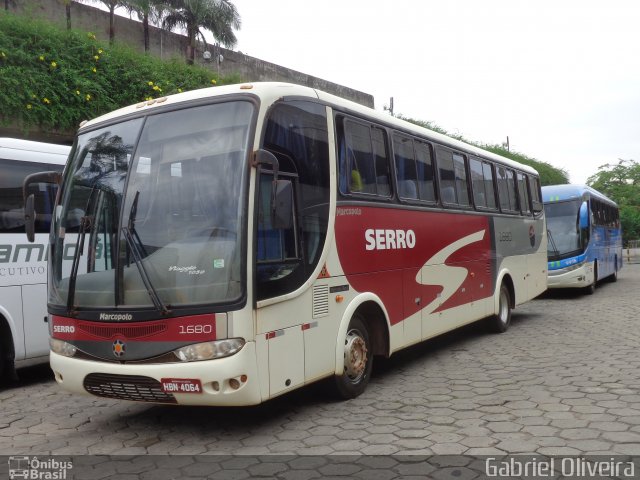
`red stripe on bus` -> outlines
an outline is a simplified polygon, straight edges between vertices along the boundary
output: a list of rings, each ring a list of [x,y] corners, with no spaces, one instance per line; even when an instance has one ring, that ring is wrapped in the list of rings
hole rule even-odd
[[[172,318],[154,321],[138,322],[113,322],[80,320],[53,315],[51,329],[53,338],[68,341],[109,341],[117,338],[128,341],[172,342],[191,341],[205,341],[216,340],[216,314],[198,315]]]

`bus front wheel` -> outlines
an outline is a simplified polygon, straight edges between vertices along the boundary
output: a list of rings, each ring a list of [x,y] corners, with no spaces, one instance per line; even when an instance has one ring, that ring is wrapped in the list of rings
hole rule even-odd
[[[612,275],[609,277],[609,281],[612,283],[613,283],[617,282],[618,272],[618,260],[616,256],[615,258],[614,271]]]
[[[342,375],[335,376],[335,385],[338,396],[344,399],[354,398],[363,393],[370,379],[372,369],[373,355],[369,333],[366,325],[362,318],[356,314],[351,320],[349,324],[344,342],[344,367]]]
[[[490,317],[489,325],[492,331],[499,333],[503,333],[509,328],[511,320],[511,294],[508,286],[502,282],[499,293],[499,299],[498,312],[494,316]]]
[[[597,263],[594,263],[593,276],[593,281],[589,286],[585,287],[584,292],[589,295],[593,295],[596,289],[598,274]]]

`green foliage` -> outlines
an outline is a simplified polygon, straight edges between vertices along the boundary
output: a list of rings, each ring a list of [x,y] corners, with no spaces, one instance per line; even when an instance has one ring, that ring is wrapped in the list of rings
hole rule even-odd
[[[623,232],[623,239],[625,243],[629,240],[640,239],[640,165],[636,161],[619,159],[617,164],[606,164],[599,167],[597,173],[588,178],[587,184],[593,188],[601,192],[616,202],[620,208],[620,215]]]
[[[90,119],[118,108],[152,98],[194,89],[239,82],[238,75],[220,79],[216,73],[204,68],[184,65],[179,59],[164,61],[134,52],[122,45],[108,46],[98,41],[93,33],[64,30],[49,24],[0,11],[0,122],[4,124],[17,124],[26,131],[36,126],[44,130],[74,131],[82,120]]]
[[[397,115],[397,117],[417,125],[448,136],[483,149],[487,150],[520,163],[530,166],[538,171],[540,175],[541,185],[543,186],[569,183],[568,174],[565,170],[557,168],[545,162],[540,161],[518,152],[510,151],[499,145],[492,145],[469,141],[460,135],[447,133],[449,132],[430,121],[423,121],[405,117],[401,115]]]

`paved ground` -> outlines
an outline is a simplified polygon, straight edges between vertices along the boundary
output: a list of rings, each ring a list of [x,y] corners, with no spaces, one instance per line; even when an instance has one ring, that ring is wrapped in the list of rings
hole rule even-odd
[[[511,329],[504,335],[487,334],[476,325],[407,350],[374,366],[374,378],[363,396],[347,402],[334,402],[324,394],[323,384],[318,384],[257,407],[216,409],[135,404],[70,395],[59,390],[45,367],[24,371],[21,385],[0,390],[0,455],[150,454],[293,454],[297,455],[352,454],[468,454],[535,453],[540,455],[625,454],[640,455],[640,264],[624,267],[616,284],[603,283],[592,297],[574,293],[547,295],[515,310]]]

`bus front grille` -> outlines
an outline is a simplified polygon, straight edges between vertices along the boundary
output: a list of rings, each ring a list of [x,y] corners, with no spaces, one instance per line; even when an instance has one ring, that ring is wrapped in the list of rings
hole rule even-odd
[[[96,396],[123,400],[173,404],[177,403],[175,397],[162,391],[160,382],[150,377],[126,375],[119,375],[99,373],[91,373],[84,378],[83,386],[87,392]]]

